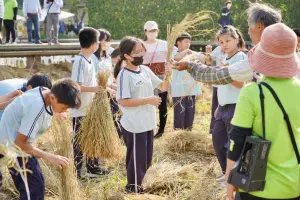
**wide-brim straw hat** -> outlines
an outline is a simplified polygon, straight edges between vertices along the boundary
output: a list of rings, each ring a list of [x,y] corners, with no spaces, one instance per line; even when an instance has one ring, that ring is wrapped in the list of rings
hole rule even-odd
[[[290,78],[296,75],[300,74],[300,60],[296,54],[297,38],[296,34],[289,27],[282,23],[277,23],[267,27],[264,31],[262,35],[260,43],[253,48],[249,51],[248,56],[249,63],[251,67],[254,71],[258,72],[266,76],[272,77],[283,78]]]

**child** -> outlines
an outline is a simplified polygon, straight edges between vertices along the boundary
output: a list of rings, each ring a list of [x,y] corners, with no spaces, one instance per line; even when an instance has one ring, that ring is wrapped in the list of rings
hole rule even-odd
[[[39,87],[33,89],[16,98],[13,102],[9,104],[5,110],[0,123],[0,144],[12,148],[16,146],[25,153],[23,154],[18,152],[17,163],[23,170],[23,165],[22,156],[25,155],[28,185],[31,199],[44,199],[45,187],[44,178],[39,165],[37,158],[40,158],[60,167],[65,167],[69,164],[69,160],[67,158],[49,153],[41,150],[32,145],[35,140],[49,128],[53,113],[60,113],[64,112],[69,108],[77,108],[81,105],[80,86],[75,82],[69,79],[62,79],[55,83],[51,90],[47,88]],[[18,171],[14,168],[10,168],[9,170],[15,185],[20,194],[20,199],[27,199],[26,187],[23,178],[23,174]],[[1,154],[0,158],[4,156]]]
[[[196,95],[197,96],[201,95],[200,83],[195,82],[195,81],[190,75],[190,74],[185,71],[179,71],[175,70],[172,75],[171,91],[173,99],[174,107],[174,129],[192,130],[195,112]],[[187,55],[190,47],[192,37],[189,33],[185,33],[178,37],[175,44],[178,48],[177,55],[183,52],[183,53],[188,52],[184,55]],[[178,61],[175,54],[175,61]]]
[[[218,92],[217,90],[218,100],[219,104],[215,121],[214,128],[212,136],[214,149],[215,149],[218,160],[222,169],[224,175],[226,171],[226,156],[228,140],[228,134],[231,127],[230,123],[233,116],[238,97],[243,83],[238,82],[234,82],[230,84],[218,86]],[[218,40],[221,47],[227,55],[222,64],[223,66],[235,64],[233,63],[246,59],[246,55],[241,51],[245,46],[244,40],[240,31],[232,26],[225,26],[217,35]],[[222,182],[222,187],[225,183],[225,177],[223,174],[220,179],[217,179]]]
[[[72,79],[80,84],[82,94],[81,95],[82,100],[82,104],[80,108],[71,110],[70,114],[73,119],[73,129],[75,134],[77,133],[80,127],[80,123],[86,114],[87,108],[90,103],[93,99],[95,93],[101,90],[101,89],[97,84],[95,72],[95,68],[91,59],[91,55],[98,49],[98,44],[99,32],[92,28],[83,28],[79,33],[79,40],[81,47],[81,51],[79,55],[75,57],[75,59],[72,70]],[[87,162],[86,164],[87,170],[86,177],[95,177],[100,174],[103,174],[103,170],[98,167],[98,159],[87,158]],[[77,173],[78,177],[81,177],[81,173],[83,154],[80,150],[80,147],[74,143],[73,145],[74,151],[75,167],[76,165]]]
[[[144,61],[143,64],[149,67],[154,73],[156,75],[162,80],[163,80],[165,76],[165,71],[164,73],[165,68],[166,58],[167,54],[168,46],[167,42],[162,40],[157,39],[159,31],[158,26],[158,24],[154,21],[147,21],[144,25],[144,35],[145,33],[144,43],[147,51],[144,57]],[[167,101],[168,93],[167,91],[161,92],[163,91],[156,90],[155,93],[162,99],[162,103],[159,106],[159,128],[156,135],[155,134],[155,138],[159,138],[163,135],[167,120]]]
[[[141,185],[147,170],[151,165],[153,150],[153,130],[156,126],[156,108],[162,101],[160,97],[154,95],[154,89],[157,88],[164,92],[168,90],[169,84],[168,80],[161,81],[148,67],[142,65],[145,51],[140,40],[133,37],[125,37],[120,44],[121,59],[117,64],[117,66],[122,64],[122,62],[126,62],[126,66],[121,70],[117,78],[118,87],[117,92],[117,99],[123,114],[121,118],[121,128],[127,150],[126,161],[127,179],[126,192],[144,193],[144,191]],[[169,64],[166,68],[166,73],[170,73],[172,68]]]
[[[3,111],[8,104],[13,101],[13,99],[17,96],[21,94],[20,92],[25,92],[28,90],[35,88],[39,86],[44,87],[51,89],[52,87],[52,82],[49,76],[47,75],[38,73],[38,74],[33,75],[28,81],[25,79],[9,79],[1,81],[0,82],[0,95],[5,95],[5,97],[2,97],[2,100],[0,106],[0,119],[1,119],[3,112]]]

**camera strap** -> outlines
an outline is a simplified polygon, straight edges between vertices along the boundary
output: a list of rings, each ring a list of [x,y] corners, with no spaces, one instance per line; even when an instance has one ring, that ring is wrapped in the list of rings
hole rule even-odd
[[[281,110],[283,114],[283,117],[287,125],[288,130],[291,141],[297,158],[298,164],[300,164],[300,156],[296,141],[293,132],[289,117],[282,104],[279,98],[273,89],[270,85],[264,82],[261,82],[258,84],[260,93],[260,98],[262,114],[262,120],[263,136],[264,140],[266,136],[265,127],[265,114],[264,99],[264,95],[262,87],[262,85],[266,87],[271,93],[275,100]]]
[[[54,0],[49,7],[47,13],[48,14],[54,2]]]

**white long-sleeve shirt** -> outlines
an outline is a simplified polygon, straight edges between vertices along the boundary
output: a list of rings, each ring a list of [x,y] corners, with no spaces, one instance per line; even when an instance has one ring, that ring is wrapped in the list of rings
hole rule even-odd
[[[63,8],[63,0],[54,0],[53,5],[52,2],[47,3],[47,0],[44,0],[44,9],[47,9],[48,13],[60,13],[61,11],[62,6]],[[52,3],[52,7],[51,5]]]
[[[4,12],[4,4],[3,0],[0,0],[0,18],[4,19],[3,18]]]
[[[24,0],[23,3],[23,15],[26,16],[27,16],[27,13],[40,14],[41,14],[41,8],[40,1],[38,0]]]

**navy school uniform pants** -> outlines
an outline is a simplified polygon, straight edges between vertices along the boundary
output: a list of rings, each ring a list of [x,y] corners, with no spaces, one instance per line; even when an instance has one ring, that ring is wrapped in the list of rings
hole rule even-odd
[[[78,177],[81,177],[81,173],[83,157],[83,153],[80,149],[79,145],[74,142],[73,143],[74,157],[75,165]],[[87,158],[86,165],[86,167],[88,171],[92,171],[99,166],[99,162],[98,159],[94,158]],[[77,117],[72,119],[73,121],[73,130],[75,134],[76,135],[81,125],[81,119],[82,121],[83,117]]]
[[[187,96],[183,97],[173,97],[174,109],[174,129],[181,129],[188,130],[192,130],[194,119],[195,113],[195,109],[196,97],[194,96]]]
[[[216,153],[217,158],[220,165],[223,173],[225,174],[226,170],[227,154],[227,148],[228,144],[229,132],[231,128],[231,121],[233,117],[235,109],[236,104],[227,104],[229,105],[221,106],[219,105],[216,118],[215,120],[213,134],[212,133],[212,138],[214,149]]]
[[[137,192],[135,188],[136,186],[138,190],[142,187],[142,182],[147,171],[150,166],[152,161],[153,151],[153,130],[145,132],[139,133],[134,133],[126,131],[122,126],[121,128],[124,139],[125,144],[127,148],[126,159],[127,182],[126,188],[133,192]]]
[[[217,91],[217,87],[213,87],[212,101],[211,108],[211,115],[210,130],[210,134],[214,133],[213,132],[213,131],[215,120],[214,114],[219,104],[218,101]]]
[[[30,199],[33,200],[42,200],[44,199],[45,191],[45,186],[44,177],[38,161],[34,156],[30,156],[32,157],[28,157],[24,158],[26,163],[25,166],[26,166],[27,174],[26,172],[27,178],[27,183],[28,183]],[[21,176],[20,172],[18,171],[14,168],[9,168],[9,171],[14,183],[16,188],[19,191],[20,195],[20,200],[27,200],[27,194],[25,185],[24,181]],[[18,157],[17,159],[20,167],[23,171],[23,164],[22,157]],[[0,173],[0,178],[1,178],[0,182],[2,182],[2,176]],[[0,155],[1,159],[2,155]]]
[[[158,95],[161,99],[162,101],[160,105],[158,106],[159,112],[159,131],[157,131],[162,133],[164,132],[167,120],[167,113],[168,113],[167,111],[168,107],[167,109],[168,92],[161,92],[163,93],[159,93]]]

